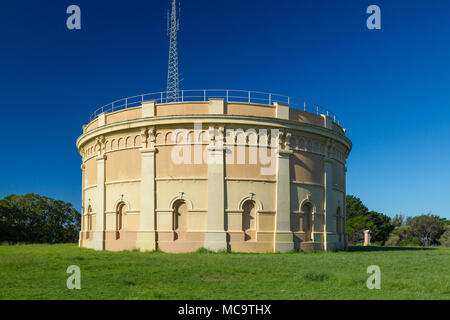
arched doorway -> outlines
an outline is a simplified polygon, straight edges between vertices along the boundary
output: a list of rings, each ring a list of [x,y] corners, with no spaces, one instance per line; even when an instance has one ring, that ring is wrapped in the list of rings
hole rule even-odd
[[[174,205],[173,218],[173,230],[175,234],[175,240],[181,239],[184,238],[187,231],[187,221],[188,209],[187,205],[185,201],[179,200],[181,201],[177,201]]]
[[[245,241],[256,240],[257,225],[257,221],[256,206],[255,202],[251,200],[247,200],[242,206],[243,211],[242,220],[242,228],[244,232]]]

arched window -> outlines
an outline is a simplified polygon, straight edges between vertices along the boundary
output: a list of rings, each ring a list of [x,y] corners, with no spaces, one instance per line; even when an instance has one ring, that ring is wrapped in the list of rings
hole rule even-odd
[[[188,209],[187,205],[185,201],[179,200],[181,201],[177,201],[174,205],[173,218],[173,230],[177,233],[177,237],[179,232],[186,232],[187,230],[187,217]]]
[[[338,234],[339,240],[340,241],[341,241],[342,233],[342,219],[340,206],[337,210],[336,215],[336,233]]]
[[[87,211],[87,231],[91,231],[93,229],[92,222],[92,208],[89,204]]]
[[[244,232],[245,236],[245,241],[254,240],[256,239],[257,223],[256,207],[255,202],[251,200],[246,200],[242,206],[243,210],[242,221],[242,228]]]
[[[116,228],[118,232],[124,228],[124,216],[126,213],[126,204],[122,202],[117,206],[116,217]]]
[[[312,241],[313,222],[312,217],[312,206],[310,202],[306,202],[302,207],[302,210],[304,214],[303,223],[303,230],[305,233],[305,241]]]

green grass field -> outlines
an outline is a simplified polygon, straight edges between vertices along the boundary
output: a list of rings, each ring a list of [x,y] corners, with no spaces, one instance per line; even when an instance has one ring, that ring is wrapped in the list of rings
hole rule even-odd
[[[450,299],[450,248],[410,248],[352,247],[349,252],[322,253],[252,254],[198,252],[187,254],[142,253],[138,252],[97,252],[71,245],[34,245],[0,246],[0,299],[203,299],[281,299],[285,300],[312,299]],[[70,275],[65,272],[70,264],[81,267],[81,290],[68,290],[65,281]],[[365,272],[370,265],[378,265],[381,269],[381,290],[368,290],[365,281],[370,275]]]

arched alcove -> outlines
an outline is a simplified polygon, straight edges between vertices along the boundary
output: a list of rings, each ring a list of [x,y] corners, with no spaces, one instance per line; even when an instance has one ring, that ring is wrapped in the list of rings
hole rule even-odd
[[[116,230],[119,231],[123,230],[125,227],[125,217],[127,209],[127,206],[125,202],[119,202],[117,206],[116,213]]]
[[[313,225],[313,205],[309,202],[304,202],[302,205],[301,210],[303,213],[303,232],[305,232],[305,241],[312,241]]]
[[[87,231],[91,231],[93,230],[92,219],[93,219],[92,216],[92,207],[93,206],[89,205],[87,211]]]
[[[185,200],[178,200],[174,203],[173,208],[173,230],[175,234],[175,240],[178,240],[188,229],[187,221],[188,217],[188,206]]]
[[[246,200],[242,205],[242,211],[243,209],[242,218],[242,229],[245,235],[245,241],[256,240],[257,224],[257,209],[255,201],[251,200]]]

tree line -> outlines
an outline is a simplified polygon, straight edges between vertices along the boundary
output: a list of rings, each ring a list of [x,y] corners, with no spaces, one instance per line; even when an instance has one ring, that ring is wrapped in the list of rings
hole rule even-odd
[[[369,211],[360,199],[351,195],[347,195],[346,199],[347,221],[347,230],[350,243],[358,243],[363,240],[363,230],[370,230],[373,243],[381,245],[392,246],[405,246],[409,245],[422,246],[440,245],[450,247],[450,220],[431,214],[424,214],[413,217],[408,217],[398,214],[391,218],[385,214],[374,211]]]
[[[72,204],[35,194],[29,194],[25,195],[10,195],[0,200],[0,243],[48,243],[52,244],[59,243],[73,243],[78,241],[81,219],[79,212],[73,208]]]

